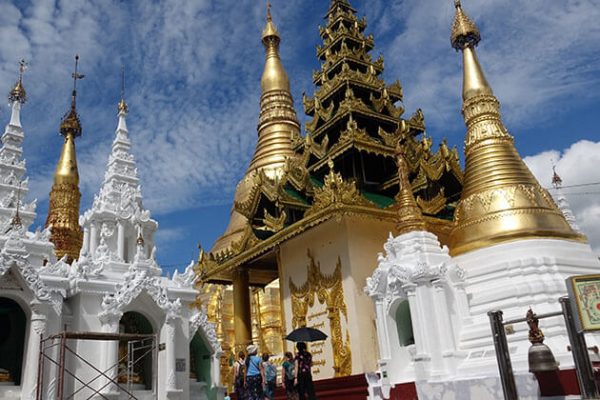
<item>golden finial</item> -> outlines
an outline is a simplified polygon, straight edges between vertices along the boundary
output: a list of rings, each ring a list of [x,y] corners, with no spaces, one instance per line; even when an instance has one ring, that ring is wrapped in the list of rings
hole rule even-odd
[[[397,229],[399,234],[415,231],[425,231],[425,222],[421,210],[417,204],[413,193],[409,178],[409,169],[405,152],[405,144],[406,138],[404,135],[398,142],[396,149],[396,160],[398,169],[399,187],[399,192],[397,196],[398,212]]]
[[[455,5],[456,11],[451,33],[451,41],[452,45],[457,51],[462,50],[468,47],[474,47],[480,42],[481,38],[480,32],[475,23],[463,12],[460,0],[455,0]]]
[[[270,1],[268,0],[266,6],[267,10],[266,19],[267,23],[262,33],[262,40],[264,45],[268,47],[272,45],[277,46],[280,41],[280,37],[276,27],[273,22],[272,18],[271,9],[272,6]]]
[[[77,81],[84,78],[86,76],[78,73],[78,69],[79,55],[75,55],[75,69],[71,76],[72,76],[73,80],[73,87],[72,96],[71,107],[70,111],[66,114],[61,123],[60,130],[61,134],[65,137],[70,134],[74,137],[80,136],[82,132],[80,121],[76,111]]]
[[[26,103],[27,98],[25,89],[22,82],[23,74],[27,67],[27,63],[23,58],[19,62],[19,76],[17,81],[14,87],[10,92],[8,98],[11,103],[17,101],[22,104]]]
[[[118,111],[119,113],[123,112],[127,113],[128,111],[128,106],[125,101],[124,96],[125,98],[125,74],[124,67],[122,64],[121,69],[121,99],[119,103],[118,104]]]

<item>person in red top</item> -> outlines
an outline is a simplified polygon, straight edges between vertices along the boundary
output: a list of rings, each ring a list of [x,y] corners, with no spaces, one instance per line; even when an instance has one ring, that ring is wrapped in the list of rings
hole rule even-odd
[[[316,397],[313,383],[311,370],[312,364],[312,355],[307,350],[306,342],[298,342],[296,346],[298,351],[295,358],[295,381],[299,398],[301,400],[305,400],[305,392],[307,395],[309,400],[316,400]]]

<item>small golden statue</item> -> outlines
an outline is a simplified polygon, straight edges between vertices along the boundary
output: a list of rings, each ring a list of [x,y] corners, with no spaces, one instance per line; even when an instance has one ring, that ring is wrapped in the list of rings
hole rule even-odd
[[[544,339],[545,339],[544,335],[542,331],[539,327],[539,320],[530,307],[526,315],[527,323],[530,329],[529,332],[529,340],[532,344],[537,343],[543,343]]]

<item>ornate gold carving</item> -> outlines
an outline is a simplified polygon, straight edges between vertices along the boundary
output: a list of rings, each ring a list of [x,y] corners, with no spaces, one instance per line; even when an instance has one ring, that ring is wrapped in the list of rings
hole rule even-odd
[[[83,240],[83,233],[79,224],[79,208],[81,195],[77,185],[68,183],[58,184],[55,183],[50,194],[49,203],[49,211],[45,226],[51,226],[51,235],[50,240],[54,243],[56,255],[59,259],[66,255],[68,264],[78,258]]]
[[[486,139],[493,139],[506,140],[512,142],[513,138],[508,132],[502,122],[499,110],[500,104],[498,100],[493,96],[477,96],[465,100],[463,107],[463,112],[468,133],[465,142],[465,153],[468,154],[474,145]]]
[[[280,217],[275,217],[269,214],[265,208],[264,212],[264,216],[263,220],[264,226],[262,229],[274,232],[280,231],[285,226],[285,222],[287,218],[287,214],[284,210],[280,210]]]
[[[446,206],[447,200],[444,193],[444,188],[441,188],[439,193],[432,199],[426,200],[420,197],[417,197],[416,200],[417,203],[421,209],[425,214],[434,215],[438,213]]]
[[[343,282],[341,270],[341,260],[339,256],[333,275],[322,275],[320,264],[316,262],[309,249],[307,253],[310,262],[307,268],[307,281],[301,286],[296,286],[290,277],[289,284],[291,294],[293,318],[292,322],[293,328],[306,326],[309,307],[315,306],[315,296],[320,304],[325,304],[327,308],[327,314],[330,324],[331,341],[334,358],[335,377],[348,376],[352,373],[352,362],[349,333],[347,329],[344,339],[341,319],[342,315],[347,323],[348,319],[344,297]]]
[[[323,187],[315,190],[315,194],[312,207],[306,211],[305,216],[309,216],[317,212],[332,206],[344,204],[367,205],[373,205],[362,197],[354,182],[350,181],[344,181],[341,174],[334,172],[332,162],[330,162],[330,172],[325,178]]]
[[[467,46],[476,45],[481,39],[479,30],[473,21],[468,16],[463,13],[460,1],[455,0],[456,12],[451,34],[451,40],[452,46],[459,51]]]

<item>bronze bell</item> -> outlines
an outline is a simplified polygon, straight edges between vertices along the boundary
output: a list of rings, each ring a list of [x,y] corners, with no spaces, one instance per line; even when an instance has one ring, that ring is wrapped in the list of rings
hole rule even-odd
[[[546,345],[542,343],[533,343],[528,352],[529,371],[534,373],[539,372],[555,371],[559,369],[559,365],[556,360],[550,348]]]

